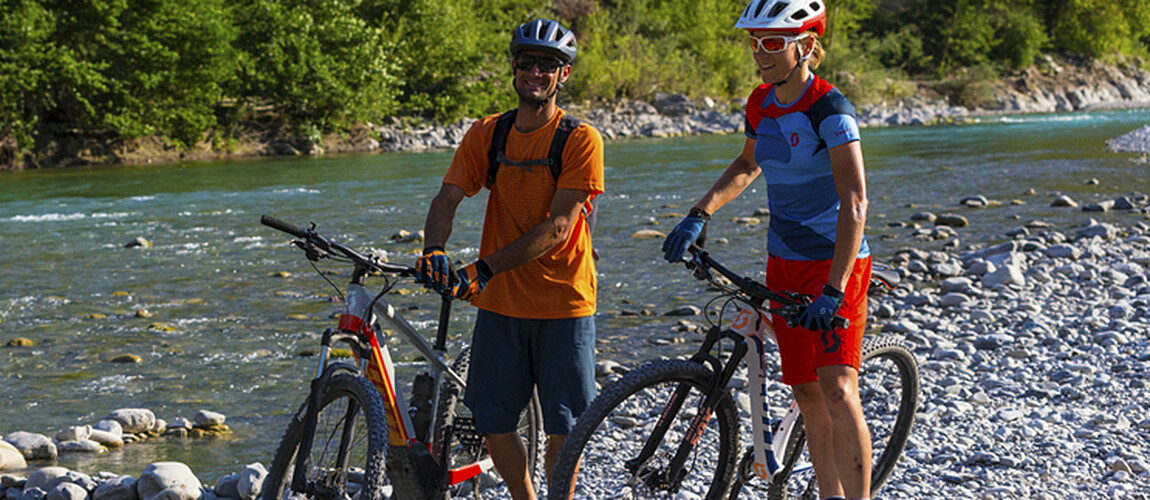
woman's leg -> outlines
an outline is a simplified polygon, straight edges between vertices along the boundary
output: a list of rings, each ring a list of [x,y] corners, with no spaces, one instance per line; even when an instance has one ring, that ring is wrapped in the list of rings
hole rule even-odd
[[[872,452],[869,432],[859,397],[857,369],[846,365],[821,366],[817,371],[819,376],[818,384],[821,390],[825,410],[829,416],[830,435],[833,436],[833,455],[839,480],[847,498],[866,498],[870,497],[871,465]]]
[[[840,482],[835,456],[832,422],[825,403],[819,382],[816,381],[792,386],[796,400],[802,414],[807,438],[807,445],[817,480],[820,498],[838,495],[843,495],[844,491]]]

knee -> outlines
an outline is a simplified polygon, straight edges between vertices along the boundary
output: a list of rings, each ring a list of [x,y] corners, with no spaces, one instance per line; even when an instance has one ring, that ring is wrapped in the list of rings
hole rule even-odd
[[[829,413],[834,417],[850,415],[854,413],[856,408],[861,409],[857,392],[853,391],[847,386],[838,385],[828,388],[823,388],[822,396]]]

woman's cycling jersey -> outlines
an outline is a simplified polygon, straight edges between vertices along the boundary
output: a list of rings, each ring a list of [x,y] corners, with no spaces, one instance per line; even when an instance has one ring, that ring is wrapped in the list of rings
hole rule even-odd
[[[824,260],[833,258],[840,200],[836,189],[828,149],[861,139],[853,105],[836,89],[817,75],[813,75],[801,97],[791,104],[783,105],[777,101],[773,87],[764,83],[752,92],[746,107],[746,136],[756,141],[754,156],[766,179],[770,218],[768,234],[768,253],[789,260]],[[864,235],[857,258],[869,256],[869,247]]]

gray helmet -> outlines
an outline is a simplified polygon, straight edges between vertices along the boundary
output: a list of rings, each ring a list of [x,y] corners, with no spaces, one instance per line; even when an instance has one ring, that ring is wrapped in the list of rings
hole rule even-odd
[[[518,26],[514,31],[510,45],[510,52],[512,56],[516,56],[524,50],[539,50],[554,54],[568,64],[574,61],[577,51],[575,34],[556,21],[544,19],[537,19]]]

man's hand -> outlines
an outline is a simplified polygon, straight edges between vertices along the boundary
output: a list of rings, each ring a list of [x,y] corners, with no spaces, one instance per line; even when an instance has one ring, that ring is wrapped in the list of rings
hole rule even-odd
[[[810,304],[798,318],[797,323],[804,328],[814,331],[827,331],[833,329],[835,316],[843,301],[844,293],[829,285],[824,285],[823,294],[818,297]]]
[[[477,295],[483,291],[493,274],[486,262],[480,259],[464,268],[457,273],[458,278],[458,282],[455,293],[455,297],[469,302],[473,302]]]
[[[675,263],[679,262],[688,247],[698,239],[710,216],[701,210],[693,209],[667,236],[662,246],[664,257],[668,262]]]
[[[416,262],[416,281],[423,284],[425,288],[431,288],[440,294],[451,290],[450,277],[450,262],[442,247],[436,246],[431,246],[424,249],[423,254]]]

